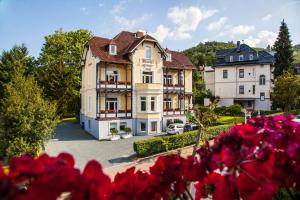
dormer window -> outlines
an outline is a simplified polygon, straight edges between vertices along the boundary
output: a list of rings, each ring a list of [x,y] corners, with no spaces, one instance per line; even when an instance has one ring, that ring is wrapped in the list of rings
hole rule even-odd
[[[249,56],[249,60],[253,60],[253,54],[250,54]]]
[[[112,55],[116,55],[117,53],[117,46],[113,44],[110,44],[109,47],[109,54]]]
[[[230,62],[233,62],[233,56],[230,56]]]
[[[239,61],[244,61],[244,55],[239,55]]]
[[[167,53],[167,57],[166,60],[170,62],[172,61],[172,54],[171,53]]]

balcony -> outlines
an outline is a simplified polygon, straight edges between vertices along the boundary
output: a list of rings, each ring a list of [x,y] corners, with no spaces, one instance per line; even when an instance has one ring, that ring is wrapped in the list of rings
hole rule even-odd
[[[181,111],[180,108],[176,108],[174,109],[164,109],[163,115],[165,116],[174,115],[184,115],[186,110],[182,109]]]
[[[176,84],[172,85],[174,84],[170,84],[168,85],[164,84],[164,92],[167,91],[173,91],[177,92],[184,91],[184,85],[180,84]]]
[[[102,110],[98,113],[97,114],[97,118],[101,120],[110,119],[125,118],[129,118],[133,117],[131,115],[131,110],[127,110],[127,112],[124,110]]]
[[[101,88],[102,89],[106,89],[104,88],[111,89],[131,89],[131,82],[121,81],[116,82],[114,81],[99,81],[99,83],[97,85],[97,89]]]
[[[144,64],[153,64],[154,63],[153,60],[144,58],[142,60],[143,65]]]
[[[137,90],[143,90],[141,91],[150,90],[157,90],[161,89],[161,84],[157,83],[136,83],[135,86]]]

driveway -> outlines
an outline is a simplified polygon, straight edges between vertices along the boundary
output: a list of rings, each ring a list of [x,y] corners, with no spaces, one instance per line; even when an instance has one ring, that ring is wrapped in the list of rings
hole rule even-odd
[[[46,153],[52,156],[55,156],[62,152],[70,153],[74,156],[76,163],[76,167],[83,169],[88,161],[94,159],[100,162],[104,168],[122,164],[128,163],[132,161],[134,157],[133,142],[135,141],[145,139],[153,136],[135,136],[131,138],[127,139],[123,139],[115,141],[101,141],[97,140],[90,135],[82,129],[79,124],[70,123],[66,122],[58,125],[55,131],[55,135],[46,145]]]

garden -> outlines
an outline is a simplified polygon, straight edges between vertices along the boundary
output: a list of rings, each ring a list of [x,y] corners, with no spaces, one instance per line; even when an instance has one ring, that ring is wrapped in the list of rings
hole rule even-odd
[[[128,169],[124,172],[117,174],[112,181],[104,172],[100,164],[93,160],[89,161],[82,172],[74,167],[75,161],[70,154],[62,153],[56,157],[50,157],[44,154],[35,158],[28,155],[11,158],[8,170],[1,167],[0,176],[0,195],[2,199],[52,199],[141,199],[145,200],[162,199],[193,199],[198,200],[202,198],[223,199],[300,199],[300,124],[292,121],[293,116],[275,115],[277,116],[265,117],[260,116],[248,120],[246,124],[235,124],[215,137],[213,144],[203,143],[195,155],[184,158],[176,154],[159,157],[153,165],[146,171],[137,170],[133,167]],[[191,192],[193,187],[195,192]]]

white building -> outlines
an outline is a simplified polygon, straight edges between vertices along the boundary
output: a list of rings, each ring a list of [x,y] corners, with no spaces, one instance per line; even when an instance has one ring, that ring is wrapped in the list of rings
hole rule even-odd
[[[207,89],[211,90],[212,94],[220,99],[219,104],[221,106],[228,106],[237,103],[242,105],[246,110],[270,110],[271,108],[270,94],[272,86],[271,82],[274,59],[273,55],[265,51],[257,51],[245,44],[241,44],[237,41],[237,47],[232,49],[217,50],[216,55],[216,63],[213,70],[204,70],[204,77]],[[209,103],[206,99],[205,104]]]

